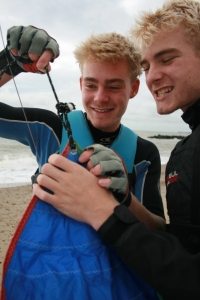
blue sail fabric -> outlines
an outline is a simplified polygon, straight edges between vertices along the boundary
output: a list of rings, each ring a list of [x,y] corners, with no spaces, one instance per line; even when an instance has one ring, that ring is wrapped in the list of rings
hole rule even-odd
[[[131,299],[144,300],[158,299],[156,292],[134,272],[127,267],[116,255],[113,249],[111,249],[101,241],[97,232],[92,229],[89,225],[78,222],[67,217],[46,203],[39,200],[34,209],[17,244],[17,246],[8,268],[4,283],[6,291],[6,300],[45,300],[66,299],[75,300],[79,299],[86,300],[92,299],[119,300]],[[70,153],[69,158],[72,154],[74,161],[76,155]]]
[[[24,228],[18,240],[14,253],[8,266],[4,281],[6,300],[49,300],[66,299],[75,300],[79,299],[84,300],[144,300],[151,300],[158,299],[157,293],[142,279],[132,270],[125,265],[116,255],[115,251],[103,242],[96,231],[88,225],[74,220],[64,215],[48,204],[40,200],[38,200],[30,215]],[[67,158],[77,162],[78,158],[78,153],[69,153]]]

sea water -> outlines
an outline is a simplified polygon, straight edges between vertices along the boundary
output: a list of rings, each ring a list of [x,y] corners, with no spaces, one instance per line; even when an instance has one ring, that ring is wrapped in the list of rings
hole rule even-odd
[[[31,184],[31,177],[35,172],[37,168],[37,164],[34,156],[28,147],[19,143],[15,141],[0,138],[0,187],[14,186],[19,185],[27,184]],[[156,145],[159,151],[161,159],[161,164],[166,164],[169,158],[171,151],[179,140],[175,138],[173,139],[163,139],[149,138],[152,136],[157,136],[158,134],[165,135],[178,135],[185,136],[190,133],[159,132],[141,131],[135,131],[139,136],[152,142]]]

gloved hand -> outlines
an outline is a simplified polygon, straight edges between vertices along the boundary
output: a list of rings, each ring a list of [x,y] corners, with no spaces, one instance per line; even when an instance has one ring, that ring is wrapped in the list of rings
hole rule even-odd
[[[91,162],[93,167],[94,167],[99,164],[100,164],[101,168],[100,175],[104,175],[111,179],[111,183],[110,184],[106,186],[106,188],[112,191],[115,197],[118,202],[127,206],[129,206],[131,202],[131,196],[129,188],[128,175],[127,171],[122,159],[119,157],[115,151],[111,149],[98,144],[96,144],[86,148],[87,149],[93,149],[93,153],[90,159]]]
[[[55,58],[59,56],[59,46],[55,39],[51,38],[45,30],[37,28],[33,26],[26,26],[28,27],[20,26],[14,26],[7,30],[7,47],[4,51],[8,58],[11,63],[11,71],[8,67],[5,72],[10,75],[16,75],[22,72],[42,73],[36,68],[37,61],[32,61],[29,56],[29,54],[34,54],[38,59],[42,55],[45,50],[51,50],[52,54],[50,61],[53,62]],[[3,55],[2,50],[0,57],[2,61]],[[0,65],[4,66],[1,60]],[[13,64],[13,59],[15,61]],[[7,63],[5,61],[5,66]]]

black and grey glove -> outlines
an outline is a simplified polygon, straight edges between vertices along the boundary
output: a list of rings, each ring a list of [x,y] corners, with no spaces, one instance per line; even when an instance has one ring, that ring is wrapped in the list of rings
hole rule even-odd
[[[87,149],[93,149],[93,154],[90,158],[93,167],[94,167],[99,164],[100,164],[101,168],[101,175],[105,175],[112,180],[111,181],[111,182],[106,188],[112,191],[115,197],[118,202],[127,206],[129,206],[131,202],[131,196],[129,188],[128,175],[127,171],[122,159],[119,157],[115,151],[111,149],[98,144],[96,144],[86,148]]]
[[[36,66],[36,62],[31,61],[28,55],[30,53],[36,54],[40,57],[45,50],[50,49],[53,54],[53,58],[51,62],[57,57],[59,56],[59,46],[55,39],[49,36],[47,32],[42,29],[37,28],[33,26],[26,26],[28,27],[20,26],[14,26],[9,28],[7,32],[7,47],[0,54],[0,70],[4,69],[7,65],[7,58],[11,64],[3,71],[10,75],[16,75],[21,72],[25,72],[40,73]],[[11,52],[10,49],[18,49],[18,56],[14,56]]]

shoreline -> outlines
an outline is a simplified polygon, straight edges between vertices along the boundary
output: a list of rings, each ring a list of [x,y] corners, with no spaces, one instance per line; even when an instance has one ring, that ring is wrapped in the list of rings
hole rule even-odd
[[[19,185],[3,187],[0,186],[0,200],[1,198],[0,205],[1,214],[0,225],[0,242],[1,240],[0,249],[0,279],[2,275],[2,268],[4,259],[6,252],[17,226],[29,203],[32,197],[32,185],[24,182],[24,185]],[[165,169],[166,165],[162,165],[161,168],[161,179],[160,177],[161,194],[163,201],[166,220],[168,222],[167,212],[165,198],[165,178],[164,180],[165,173]]]

